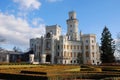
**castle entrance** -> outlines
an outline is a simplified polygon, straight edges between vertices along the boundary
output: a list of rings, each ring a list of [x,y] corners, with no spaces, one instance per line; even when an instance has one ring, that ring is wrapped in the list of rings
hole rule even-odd
[[[46,62],[51,62],[51,55],[49,54],[47,54],[46,58]]]

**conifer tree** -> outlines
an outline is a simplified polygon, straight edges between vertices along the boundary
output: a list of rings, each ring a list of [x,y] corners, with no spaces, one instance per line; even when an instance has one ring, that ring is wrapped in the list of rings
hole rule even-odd
[[[102,63],[113,63],[115,61],[114,52],[115,48],[113,40],[111,36],[111,34],[108,28],[105,26],[102,33],[101,44],[101,59]]]

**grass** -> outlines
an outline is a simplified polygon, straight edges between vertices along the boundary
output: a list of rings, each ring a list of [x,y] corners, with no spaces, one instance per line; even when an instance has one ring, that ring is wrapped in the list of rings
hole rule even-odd
[[[120,67],[118,66],[86,66],[86,65],[81,67],[78,65],[34,65],[28,64],[30,65],[25,64],[27,65],[0,65],[0,74],[4,73],[7,74],[19,75],[23,75],[34,76],[34,79],[39,77],[42,76],[48,77],[48,79],[53,80],[53,79],[56,80],[56,79],[61,80],[68,79],[68,80],[70,79],[81,78],[85,79],[84,78],[90,79],[89,78],[91,79],[96,78],[94,79],[99,78],[97,79],[101,78],[105,78],[106,76],[109,77],[120,77]],[[22,72],[27,72],[25,73],[20,73]],[[47,74],[42,74],[42,73],[46,73]],[[30,71],[30,75],[29,73]]]
[[[21,67],[19,68],[25,67],[29,68],[30,67],[37,67],[41,65],[0,65],[0,69],[3,68],[17,68]]]
[[[71,69],[64,70],[66,71],[72,71],[70,72],[75,71],[80,71],[80,68],[75,68]]]

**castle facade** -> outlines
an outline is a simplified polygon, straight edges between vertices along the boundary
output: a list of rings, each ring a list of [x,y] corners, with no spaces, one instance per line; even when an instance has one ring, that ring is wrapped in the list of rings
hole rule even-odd
[[[58,25],[46,26],[46,33],[44,37],[38,38],[30,39],[30,48],[33,49],[34,54],[34,59],[40,62],[41,63],[61,64],[89,64],[96,65],[100,63],[100,57],[99,46],[96,41],[96,35],[94,34],[82,34],[82,32],[79,33],[78,30],[78,24],[79,22],[77,18],[76,17],[76,12],[72,11],[70,12],[69,13],[69,17],[66,21],[67,25],[67,31],[66,35],[61,35],[61,27]]]

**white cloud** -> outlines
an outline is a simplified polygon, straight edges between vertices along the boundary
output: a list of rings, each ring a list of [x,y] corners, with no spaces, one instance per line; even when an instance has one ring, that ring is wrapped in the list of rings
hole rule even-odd
[[[24,10],[29,9],[27,10],[35,9],[39,9],[41,5],[41,3],[37,0],[13,0],[14,2],[19,4],[21,10]]]
[[[35,16],[33,15],[34,11],[33,13],[34,10],[39,10],[39,9],[41,6],[41,2],[38,0],[14,0],[12,1],[18,5],[16,5],[17,9],[16,16],[23,18],[27,20],[29,17],[28,18],[29,14],[31,16]],[[10,11],[10,10],[9,9],[9,11]]]
[[[41,18],[34,18],[32,22],[32,23],[34,26],[38,26],[40,22],[44,22],[45,21]]]
[[[46,0],[48,2],[52,2],[50,3],[61,1],[63,0]]]
[[[1,13],[0,14],[0,36],[5,38],[7,42],[7,44],[12,45],[20,46],[24,46],[29,47],[29,40],[30,38],[34,38],[39,37],[44,34],[45,30],[45,25],[43,24],[38,23],[35,25],[39,27],[30,27],[29,23],[25,20],[19,17],[15,17],[14,15],[8,15]]]

